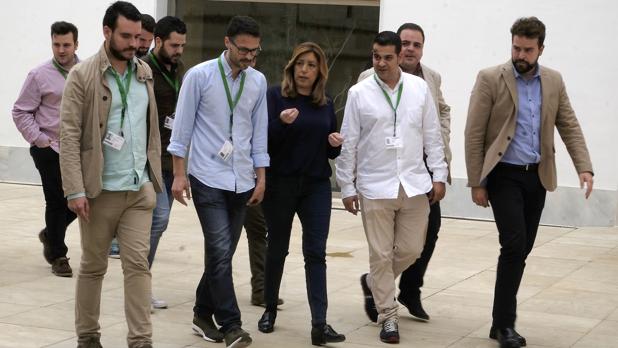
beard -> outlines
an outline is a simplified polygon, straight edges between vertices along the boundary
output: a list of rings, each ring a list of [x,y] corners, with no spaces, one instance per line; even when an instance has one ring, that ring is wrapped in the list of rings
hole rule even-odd
[[[516,70],[519,74],[525,74],[531,71],[537,67],[538,63],[537,61],[530,63],[522,59],[516,59],[518,60],[513,59],[512,62]]]
[[[149,50],[149,48],[138,48],[136,51],[135,55],[139,58],[141,58],[147,55]]]
[[[181,54],[170,55],[166,52],[164,48],[163,48],[159,51],[158,56],[159,60],[160,59],[163,64],[169,65],[173,65],[177,64],[178,60],[181,56]]]
[[[117,48],[117,47],[112,37],[109,43],[109,50],[110,52],[116,59],[121,60],[127,61],[131,60],[135,56],[136,52],[137,51],[135,47],[129,47],[121,50]]]

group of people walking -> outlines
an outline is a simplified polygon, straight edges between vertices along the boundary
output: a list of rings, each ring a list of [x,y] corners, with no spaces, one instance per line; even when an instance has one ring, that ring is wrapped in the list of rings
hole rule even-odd
[[[192,329],[204,339],[237,348],[251,345],[252,337],[243,327],[232,275],[232,260],[244,224],[250,237],[253,304],[266,307],[257,327],[263,334],[275,331],[278,308],[283,302],[279,295],[295,215],[300,217],[307,295],[311,316],[311,344],[319,345],[346,341],[327,321],[326,250],[331,214],[330,160],[334,160],[344,208],[355,215],[360,211],[369,249],[369,272],[359,277],[367,317],[381,326],[379,337],[385,343],[399,343],[398,305],[403,304],[414,318],[430,320],[420,301],[423,278],[436,244],[441,223],[440,204],[450,180],[450,109],[441,94],[441,76],[421,62],[426,33],[415,23],[404,23],[397,32],[381,31],[371,45],[373,68],[363,72],[349,92],[340,133],[332,99],[325,93],[329,74],[326,53],[314,42],[299,43],[293,50],[279,85],[268,88],[264,75],[253,67],[262,49],[260,27],[252,17],[233,16],[224,37],[225,52],[187,70],[181,59],[186,42],[187,27],[181,19],[166,15],[152,28],[133,4],[119,0],[108,7],[103,20],[104,43],[97,54],[81,62],[77,57],[77,27],[67,22],[55,22],[51,28],[53,58],[30,72],[12,112],[17,126],[31,146],[30,151],[41,176],[46,203],[46,228],[39,233],[45,256],[57,276],[73,276],[63,238],[70,222],[79,218],[82,253],[76,288],[76,328],[78,347],[101,347],[99,322],[101,290],[112,239],[117,238],[123,270],[129,347],[152,347],[151,307],[165,308],[167,303],[152,296],[150,271],[161,235],[167,227],[173,199],[186,206],[192,198],[204,235],[204,270],[196,291]],[[559,73],[538,64],[546,29],[536,17],[518,19],[512,27],[512,59],[502,65],[481,71],[472,93],[466,129],[466,161],[473,202],[486,208],[491,203],[498,229],[501,248],[497,274],[492,327],[488,335],[505,348],[526,346],[526,339],[515,331],[516,298],[527,256],[532,248],[547,191],[556,187],[553,141],[554,126],[560,132],[589,196],[592,190],[592,167],[583,137]],[[398,295],[394,281],[401,275]]]

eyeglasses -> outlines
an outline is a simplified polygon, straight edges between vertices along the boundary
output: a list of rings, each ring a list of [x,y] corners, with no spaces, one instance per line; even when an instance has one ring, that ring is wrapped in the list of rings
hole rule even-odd
[[[230,43],[238,50],[240,54],[245,55],[249,54],[250,52],[253,56],[257,56],[261,53],[262,49],[261,46],[256,47],[258,48],[251,49],[244,47],[239,46],[231,39],[229,39]]]

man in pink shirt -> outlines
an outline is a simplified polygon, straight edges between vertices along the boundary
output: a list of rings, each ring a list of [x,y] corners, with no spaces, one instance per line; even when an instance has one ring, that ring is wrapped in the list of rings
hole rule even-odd
[[[40,174],[46,204],[45,217],[45,228],[39,232],[39,238],[44,247],[43,253],[45,258],[52,266],[52,273],[58,276],[67,277],[72,277],[72,270],[66,257],[68,249],[64,241],[67,226],[76,218],[75,214],[68,209],[62,187],[59,162],[59,114],[62,95],[68,71],[79,61],[75,53],[78,46],[78,31],[74,24],[61,21],[52,24],[51,33],[53,57],[30,71],[15,103],[12,112],[14,122],[26,141],[31,144],[30,153]]]

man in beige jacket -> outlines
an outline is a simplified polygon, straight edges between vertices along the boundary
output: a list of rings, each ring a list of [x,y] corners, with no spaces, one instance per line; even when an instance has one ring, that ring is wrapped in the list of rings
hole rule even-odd
[[[483,207],[491,205],[498,230],[501,248],[498,262],[493,310],[493,321],[489,336],[498,340],[501,348],[515,348],[527,345],[525,339],[515,331],[516,307],[517,303],[516,296],[522,279],[526,258],[532,249],[545,201],[546,191],[552,191],[557,187],[554,141],[554,128],[558,130],[574,163],[582,187],[586,185],[585,198],[589,197],[593,187],[592,165],[581,129],[571,105],[560,73],[537,63],[544,49],[545,25],[535,17],[517,19],[511,29],[512,39],[511,60],[504,64],[482,70],[479,74],[471,96],[465,133],[465,147],[468,182],[474,203]]]
[[[147,261],[152,213],[155,203],[155,191],[161,192],[160,142],[157,111],[153,89],[152,71],[147,64],[135,58],[138,39],[141,31],[140,13],[131,3],[119,1],[108,7],[103,20],[104,43],[99,52],[73,68],[68,76],[61,105],[60,159],[63,187],[70,209],[79,216],[82,254],[76,289],[76,316],[75,321],[79,347],[101,347],[99,318],[102,282],[107,269],[107,256],[112,238],[116,235],[121,245],[121,259],[124,275],[125,311],[128,327],[128,346],[138,348],[152,347],[152,328],[150,318],[151,278]]]

